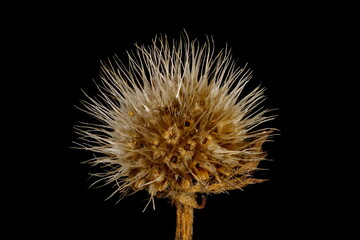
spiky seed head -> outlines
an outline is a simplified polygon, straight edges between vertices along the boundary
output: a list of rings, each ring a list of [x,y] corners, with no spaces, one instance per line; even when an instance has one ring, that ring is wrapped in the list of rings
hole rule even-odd
[[[150,194],[150,201],[157,197],[167,197],[173,201],[199,208],[204,206],[196,201],[196,194],[220,193],[231,189],[241,189],[245,186],[264,181],[252,177],[252,173],[258,169],[259,162],[265,159],[266,153],[262,150],[262,146],[272,132],[270,128],[259,129],[258,125],[274,118],[267,114],[269,110],[258,108],[265,98],[263,88],[258,87],[243,97],[242,90],[251,77],[251,72],[245,67],[241,68],[237,67],[231,57],[229,49],[224,49],[215,55],[213,40],[209,40],[202,44],[198,41],[191,41],[185,36],[178,43],[174,41],[170,44],[166,37],[154,38],[152,46],[137,46],[135,51],[128,53],[129,62],[125,65],[117,58],[102,65],[100,92],[99,99],[89,97],[89,101],[84,102],[84,110],[99,120],[101,124],[84,124],[77,128],[83,139],[82,145],[85,149],[101,154],[88,162],[102,166],[102,172],[94,173],[102,181],[115,187],[113,194],[119,193],[123,196],[130,192],[145,190]]]

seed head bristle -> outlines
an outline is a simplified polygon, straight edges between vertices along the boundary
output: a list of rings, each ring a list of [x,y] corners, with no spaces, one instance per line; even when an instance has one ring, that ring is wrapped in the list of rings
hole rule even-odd
[[[245,67],[237,68],[227,48],[215,55],[213,40],[209,40],[203,44],[198,41],[190,41],[186,36],[178,42],[169,43],[166,37],[157,37],[149,47],[137,46],[135,51],[128,53],[129,60],[127,65],[122,63],[118,57],[102,65],[100,92],[100,99],[90,98],[84,105],[86,111],[101,121],[101,125],[84,124],[78,128],[84,142],[82,147],[102,155],[89,162],[104,167],[102,172],[94,174],[107,184],[114,184],[115,193],[125,194],[146,189],[150,195],[149,203],[155,197],[166,197],[174,201],[197,208],[204,207],[196,201],[196,194],[219,193],[234,189],[241,189],[247,185],[265,181],[251,177],[252,173],[258,169],[259,162],[265,159],[266,155],[261,146],[269,137],[273,130],[269,128],[259,129],[259,125],[274,118],[268,115],[269,110],[258,108],[265,98],[263,89],[258,87],[245,96],[241,95],[246,84],[251,79],[251,71]]]

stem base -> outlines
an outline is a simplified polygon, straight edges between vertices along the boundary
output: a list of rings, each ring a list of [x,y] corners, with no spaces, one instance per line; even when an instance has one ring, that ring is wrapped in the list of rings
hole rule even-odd
[[[193,216],[194,208],[191,206],[185,205],[177,202],[176,207],[176,213],[177,217],[176,226],[176,235],[175,240],[192,240],[193,230]]]

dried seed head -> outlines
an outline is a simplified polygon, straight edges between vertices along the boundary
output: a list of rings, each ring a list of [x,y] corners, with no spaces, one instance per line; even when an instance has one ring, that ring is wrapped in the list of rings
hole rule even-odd
[[[169,44],[166,38],[156,38],[150,47],[138,46],[135,52],[129,53],[129,63],[126,67],[117,58],[115,63],[102,63],[102,84],[99,88],[101,100],[90,98],[90,102],[84,102],[85,110],[103,123],[99,125],[89,124],[77,128],[84,139],[83,148],[102,154],[89,162],[93,164],[105,166],[102,172],[94,174],[107,184],[114,184],[116,192],[126,195],[129,191],[147,190],[152,197],[168,197],[173,201],[200,208],[196,200],[196,194],[220,193],[232,189],[242,188],[247,185],[263,181],[250,176],[256,170],[260,161],[265,159],[266,154],[262,150],[262,144],[267,140],[272,129],[256,129],[258,125],[273,118],[273,116],[266,116],[269,110],[262,110],[257,107],[265,99],[264,90],[258,87],[245,96],[240,95],[244,87],[251,77],[251,72],[245,68],[237,68],[227,49],[215,55],[213,44],[210,40],[201,45],[198,41],[190,41],[185,37],[178,43]]]

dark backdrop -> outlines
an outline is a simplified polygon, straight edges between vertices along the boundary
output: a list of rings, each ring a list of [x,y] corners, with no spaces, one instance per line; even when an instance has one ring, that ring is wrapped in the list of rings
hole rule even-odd
[[[245,7],[240,4],[209,9],[190,5],[153,9],[110,5],[103,8],[68,7],[50,10],[33,22],[25,25],[28,32],[22,34],[30,40],[27,63],[34,65],[32,75],[34,80],[27,85],[36,89],[31,95],[32,102],[24,102],[24,108],[31,108],[30,120],[36,118],[31,134],[40,140],[27,140],[40,151],[31,155],[31,159],[36,159],[35,164],[25,163],[24,170],[30,165],[37,169],[29,174],[28,191],[19,201],[25,210],[24,216],[13,220],[28,226],[27,230],[37,235],[71,237],[83,239],[173,239],[175,231],[175,208],[165,199],[156,200],[156,212],[149,208],[143,213],[148,195],[144,192],[127,197],[116,204],[117,199],[103,200],[111,193],[111,188],[87,189],[91,182],[88,178],[89,166],[80,163],[92,157],[88,152],[71,149],[77,137],[72,128],[79,121],[92,121],[87,115],[75,108],[84,97],[81,88],[91,96],[97,93],[93,80],[99,80],[100,60],[105,60],[115,54],[126,60],[126,50],[134,49],[134,43],[149,44],[156,34],[165,33],[171,38],[177,39],[184,28],[191,38],[204,39],[206,34],[214,37],[218,50],[228,45],[232,48],[233,56],[241,66],[247,63],[254,73],[250,88],[261,83],[267,90],[266,107],[277,108],[278,117],[271,126],[280,129],[280,136],[274,137],[275,142],[264,145],[273,161],[262,163],[269,170],[257,173],[260,177],[269,178],[268,182],[247,187],[242,191],[231,191],[229,195],[225,194],[209,196],[205,209],[195,211],[194,239],[202,239],[289,238],[321,234],[324,229],[318,224],[332,215],[324,204],[323,197],[332,190],[327,185],[319,162],[322,155],[318,144],[323,132],[318,128],[327,99],[319,97],[318,92],[325,82],[315,71],[321,67],[317,60],[328,53],[322,43],[332,23],[318,18],[319,9],[311,10],[307,8],[271,6],[263,6],[261,11],[256,7]]]

